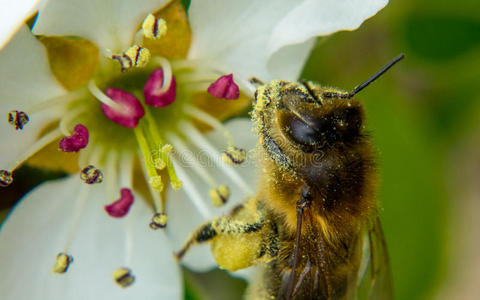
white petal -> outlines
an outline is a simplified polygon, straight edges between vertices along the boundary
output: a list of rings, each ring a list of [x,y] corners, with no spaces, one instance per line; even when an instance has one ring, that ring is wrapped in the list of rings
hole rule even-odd
[[[267,45],[273,28],[286,14],[302,1],[296,0],[256,1],[252,0],[234,1],[201,0],[203,1],[192,1],[189,10],[189,19],[192,30],[192,43],[190,49],[189,57],[211,59],[228,67],[237,74],[245,78],[255,76],[263,80],[273,79],[275,75],[267,71],[266,66],[268,59]]]
[[[106,202],[105,187],[101,185],[85,186],[76,175],[69,178],[44,184],[25,197],[18,205],[4,224],[0,232],[0,270],[0,289],[5,299],[74,299],[181,299],[183,290],[178,267],[174,260],[167,239],[163,233],[149,229],[148,224],[152,213],[146,202],[137,195],[129,213],[124,219],[113,219],[104,212],[102,205]],[[56,254],[62,251],[75,213],[81,211],[77,229],[72,233],[73,240],[68,252],[74,259],[67,273],[59,275],[49,273]],[[112,272],[119,267],[129,267],[135,277],[135,284],[123,290],[113,282]],[[88,197],[82,210],[77,207],[78,197],[82,192],[82,188],[88,189]],[[127,242],[131,247],[131,259],[127,257]]]
[[[23,26],[7,46],[0,51],[0,100],[0,115],[2,122],[0,126],[0,139],[6,142],[0,143],[0,168],[4,167],[33,142],[46,123],[50,122],[59,112],[50,110],[40,112],[30,116],[30,121],[21,131],[17,131],[7,123],[7,113],[12,110],[26,110],[33,105],[45,100],[66,93],[65,89],[58,83],[50,71],[46,51],[42,44],[33,36],[27,27]]]
[[[27,18],[32,15],[41,0],[24,0],[20,1],[0,0],[0,18],[1,22],[0,27],[0,49],[2,49],[19,29]]]
[[[202,216],[189,199],[185,191],[185,187],[177,191],[170,189],[167,192],[167,213],[170,215],[167,227],[167,235],[174,246],[176,251],[180,249],[192,231],[208,219]],[[228,213],[229,210],[244,200],[246,196],[227,176],[215,167],[208,167],[209,173],[214,177],[218,184],[225,184],[231,189],[231,195],[226,205],[220,208],[214,207],[211,203],[208,195],[209,187],[195,174],[191,168],[185,168],[200,193],[201,198],[209,209],[211,216],[217,216]],[[252,125],[248,119],[242,118],[229,121],[225,124],[235,140],[236,145],[248,150],[254,149],[257,141],[256,135],[251,131]],[[182,261],[183,264],[196,271],[206,271],[216,266],[208,245],[194,246],[187,254]],[[253,190],[255,190],[256,174],[257,169],[255,159],[253,155],[249,155],[250,160],[235,169]],[[226,148],[225,140],[221,132],[213,131],[205,137],[220,151]],[[208,160],[201,160],[204,162],[210,161]],[[205,154],[200,154],[203,158]]]
[[[331,0],[299,0],[255,1],[251,0],[231,2],[227,1],[204,0],[202,1],[192,1],[189,13],[193,35],[189,56],[193,58],[202,58],[214,60],[230,69],[226,70],[235,72],[244,77],[255,76],[266,81],[276,78],[291,80],[297,79],[310,51],[316,36],[330,34],[336,31],[353,29],[357,27],[367,18],[373,15],[386,4],[387,0],[370,0],[366,1],[356,0],[341,1]]]
[[[374,15],[389,2],[386,0],[349,0],[345,1],[331,0],[306,0],[287,14],[275,27],[270,38],[268,46],[268,53],[270,55],[287,45],[304,43],[313,37],[318,36],[331,34],[340,30],[352,30],[357,28],[367,19]]]
[[[37,34],[54,35],[72,35],[87,38],[101,47],[110,49],[114,51],[124,51],[133,41],[135,33],[143,19],[150,13],[159,9],[169,2],[168,0],[80,0],[50,0],[45,6],[39,10],[39,16],[33,31]]]

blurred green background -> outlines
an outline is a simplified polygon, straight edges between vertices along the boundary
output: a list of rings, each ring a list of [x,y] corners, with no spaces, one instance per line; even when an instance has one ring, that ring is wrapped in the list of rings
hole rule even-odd
[[[389,249],[394,279],[396,299],[480,299],[479,275],[480,265],[480,245],[477,241],[480,231],[480,221],[476,221],[475,207],[480,209],[480,191],[477,186],[480,178],[480,134],[480,11],[479,0],[455,1],[391,1],[378,15],[363,24],[359,30],[351,32],[341,32],[326,38],[320,38],[302,74],[302,78],[349,90],[366,79],[392,58],[403,51],[407,58],[357,96],[365,105],[367,112],[367,127],[371,132],[379,158],[380,174],[379,198],[384,229]],[[245,283],[218,270],[205,274],[196,274],[185,270],[187,299],[240,299]],[[28,169],[24,167],[18,171],[15,183],[10,187],[1,191],[0,219],[22,194],[46,178],[58,177],[62,174]]]

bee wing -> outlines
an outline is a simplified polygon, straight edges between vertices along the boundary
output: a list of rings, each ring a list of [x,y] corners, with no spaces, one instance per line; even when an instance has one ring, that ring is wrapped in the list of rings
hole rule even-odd
[[[382,299],[386,300],[393,299],[393,292],[390,266],[386,243],[378,216],[367,226],[363,239],[363,247],[362,256],[357,284],[357,299],[368,299],[372,300],[377,299]]]

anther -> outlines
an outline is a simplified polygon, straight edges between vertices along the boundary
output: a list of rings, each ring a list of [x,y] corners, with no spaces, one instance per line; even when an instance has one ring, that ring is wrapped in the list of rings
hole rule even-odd
[[[116,103],[120,105],[120,110],[115,107],[102,103],[101,108],[105,116],[117,124],[129,128],[135,128],[138,124],[139,120],[145,115],[145,111],[143,107],[137,98],[132,94],[126,92],[120,89],[114,88],[108,88],[106,91],[106,95],[110,98]]]
[[[149,61],[151,56],[150,51],[146,48],[141,47],[137,45],[134,45],[129,48],[123,53],[119,55],[112,55],[112,60],[116,60],[120,63],[121,67],[121,71],[124,72],[129,69],[135,67],[142,67],[146,65]]]
[[[146,83],[144,87],[144,91],[145,103],[148,105],[159,108],[169,105],[175,101],[176,95],[176,85],[175,76],[171,75],[172,77],[168,89],[163,88],[166,82],[166,78],[164,78],[164,72],[162,68],[158,68],[152,72]]]
[[[155,16],[151,14],[149,14],[144,20],[142,26],[143,31],[143,35],[147,38],[152,39],[159,39],[166,35],[167,31],[167,24],[165,20],[161,18],[155,18]]]
[[[13,178],[12,173],[6,170],[0,170],[0,187],[6,187],[10,185],[13,181]]]
[[[8,116],[8,120],[9,124],[13,126],[16,130],[22,130],[24,126],[28,123],[29,119],[28,115],[25,112],[21,111],[14,110],[9,112]]]
[[[128,212],[130,208],[134,201],[134,197],[130,189],[126,188],[122,188],[121,191],[121,198],[112,203],[108,205],[104,206],[105,211],[111,216],[116,218],[120,218],[125,216]]]
[[[158,230],[156,229],[165,228],[167,225],[168,217],[166,213],[158,213],[154,214],[149,225],[151,229]]]
[[[153,190],[160,192],[162,191],[164,187],[161,176],[157,176],[159,175],[151,177],[150,178],[149,183]]]
[[[62,253],[57,254],[54,265],[52,268],[51,272],[53,273],[62,274],[66,272],[73,261],[73,257],[67,254],[62,252]]]
[[[219,78],[213,83],[209,86],[207,91],[212,95],[218,98],[231,99],[229,100],[238,99],[239,95],[239,88],[237,84],[233,80],[233,73],[228,75],[224,75]]]
[[[129,286],[134,283],[135,279],[135,277],[131,274],[131,270],[127,268],[122,268],[115,270],[113,273],[113,278],[116,284],[117,283],[120,287],[124,288]]]
[[[222,161],[230,165],[237,165],[241,164],[245,161],[247,153],[245,149],[240,148],[232,146],[229,146],[227,150],[222,153]]]
[[[73,133],[68,137],[63,138],[59,143],[59,147],[62,151],[67,152],[77,152],[87,146],[89,141],[89,131],[85,126],[81,124],[77,124],[74,128]]]
[[[90,184],[101,183],[103,180],[103,173],[93,165],[89,165],[81,170],[80,177],[85,183]]]
[[[218,188],[210,190],[209,195],[211,199],[212,204],[217,207],[223,206],[228,200],[229,196],[230,196],[230,192],[229,188],[225,185],[220,185]]]

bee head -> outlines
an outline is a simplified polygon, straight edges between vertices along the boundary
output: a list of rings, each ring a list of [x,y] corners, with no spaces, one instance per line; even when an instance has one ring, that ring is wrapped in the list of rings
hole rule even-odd
[[[348,93],[334,89],[325,88],[309,82],[301,83],[275,80],[257,90],[254,115],[259,133],[263,136],[267,136],[273,139],[279,146],[292,147],[305,153],[320,151],[327,147],[334,147],[338,144],[345,144],[354,143],[356,138],[360,136],[363,119],[363,110],[359,102],[354,99],[347,98]]]

